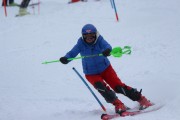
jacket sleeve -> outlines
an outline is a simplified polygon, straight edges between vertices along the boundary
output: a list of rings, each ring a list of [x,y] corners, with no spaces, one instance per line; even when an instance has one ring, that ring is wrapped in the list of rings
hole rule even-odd
[[[107,49],[113,50],[112,49],[112,48],[110,44],[105,40],[104,39],[102,36],[98,36],[100,37],[100,45],[103,51]]]
[[[68,58],[73,58],[77,56],[80,52],[80,48],[78,43],[64,56]]]

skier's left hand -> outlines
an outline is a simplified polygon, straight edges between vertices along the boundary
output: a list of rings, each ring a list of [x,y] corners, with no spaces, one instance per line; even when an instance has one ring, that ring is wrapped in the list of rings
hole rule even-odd
[[[110,54],[111,50],[109,48],[107,49],[102,52],[103,56],[105,56],[106,57],[112,55]]]

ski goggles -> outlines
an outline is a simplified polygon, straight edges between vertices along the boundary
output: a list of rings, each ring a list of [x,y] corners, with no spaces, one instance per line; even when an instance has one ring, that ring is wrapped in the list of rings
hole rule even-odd
[[[86,39],[90,39],[88,40],[96,38],[96,33],[89,33],[87,34],[83,34],[83,37],[86,41]]]
[[[91,38],[96,37],[96,33],[90,33],[86,34],[83,34],[83,38]]]

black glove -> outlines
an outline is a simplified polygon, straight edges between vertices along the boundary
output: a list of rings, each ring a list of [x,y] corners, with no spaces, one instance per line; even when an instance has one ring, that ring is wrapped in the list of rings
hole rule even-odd
[[[107,49],[102,52],[103,56],[105,56],[106,57],[112,55],[110,54],[111,50],[109,48]]]
[[[67,64],[69,62],[67,57],[62,57],[59,59],[62,64]]]

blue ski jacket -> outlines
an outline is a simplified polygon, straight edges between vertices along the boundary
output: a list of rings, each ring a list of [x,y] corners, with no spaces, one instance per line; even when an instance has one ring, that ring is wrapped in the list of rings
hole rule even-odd
[[[105,40],[104,39],[101,35],[99,35],[95,43],[91,45],[87,44],[83,39],[82,37],[79,38],[77,44],[64,56],[68,58],[73,58],[77,56],[80,53],[81,56],[86,56],[100,54],[105,50],[108,48],[112,50],[112,48],[110,44]],[[103,72],[110,64],[110,62],[107,57],[101,56],[94,56],[96,57],[83,58],[82,61],[83,70],[84,74],[89,75],[99,74]]]

